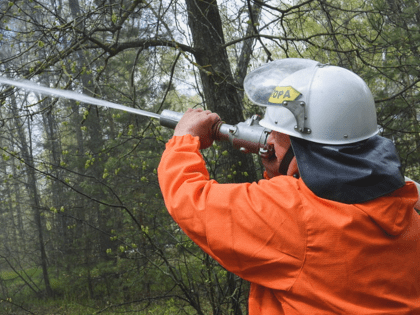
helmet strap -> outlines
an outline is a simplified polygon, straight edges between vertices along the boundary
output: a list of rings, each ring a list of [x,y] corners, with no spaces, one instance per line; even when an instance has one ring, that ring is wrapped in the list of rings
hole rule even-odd
[[[295,155],[291,145],[290,146],[283,158],[280,164],[279,169],[279,173],[285,175],[287,175],[288,170],[291,162]]]

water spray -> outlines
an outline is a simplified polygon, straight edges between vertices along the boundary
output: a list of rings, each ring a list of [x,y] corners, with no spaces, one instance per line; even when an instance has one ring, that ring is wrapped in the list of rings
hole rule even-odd
[[[27,80],[14,80],[0,76],[0,83],[47,95],[75,100],[83,103],[112,108],[143,116],[149,117],[154,119],[158,119],[161,125],[168,128],[174,129],[179,121],[182,117],[184,113],[168,110],[163,110],[161,114],[151,112],[130,107],[99,99],[72,91],[56,89],[43,86]],[[259,115],[255,115],[245,121],[235,125],[231,125],[220,122],[213,127],[215,141],[228,141],[237,149],[244,153],[269,154],[273,152],[272,147],[266,144],[268,135],[271,131],[263,127],[259,124],[260,119]]]

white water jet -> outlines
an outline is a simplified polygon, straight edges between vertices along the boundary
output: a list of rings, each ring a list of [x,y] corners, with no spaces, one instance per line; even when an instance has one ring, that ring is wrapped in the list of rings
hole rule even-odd
[[[133,108],[126,106],[95,98],[79,93],[72,91],[49,88],[35,83],[28,80],[14,80],[0,76],[0,83],[21,88],[30,91],[37,92],[43,94],[75,100],[84,103],[112,108],[121,110],[139,115],[160,119],[161,115],[155,113]]]

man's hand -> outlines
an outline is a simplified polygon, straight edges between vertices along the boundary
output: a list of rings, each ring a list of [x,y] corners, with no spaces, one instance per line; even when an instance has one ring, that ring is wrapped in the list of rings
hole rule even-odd
[[[204,111],[203,109],[188,109],[178,123],[176,127],[174,132],[174,136],[182,136],[188,134],[194,136],[198,136],[200,140],[200,149],[204,149],[210,147],[214,141],[213,126],[221,119],[218,115],[208,110]]]

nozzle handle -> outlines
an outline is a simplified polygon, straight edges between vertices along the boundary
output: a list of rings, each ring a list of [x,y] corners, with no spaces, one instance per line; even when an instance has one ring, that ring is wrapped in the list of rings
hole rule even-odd
[[[160,116],[160,124],[165,127],[173,129],[175,129],[175,128],[179,121],[182,117],[184,113],[174,111],[170,110],[163,110]]]

